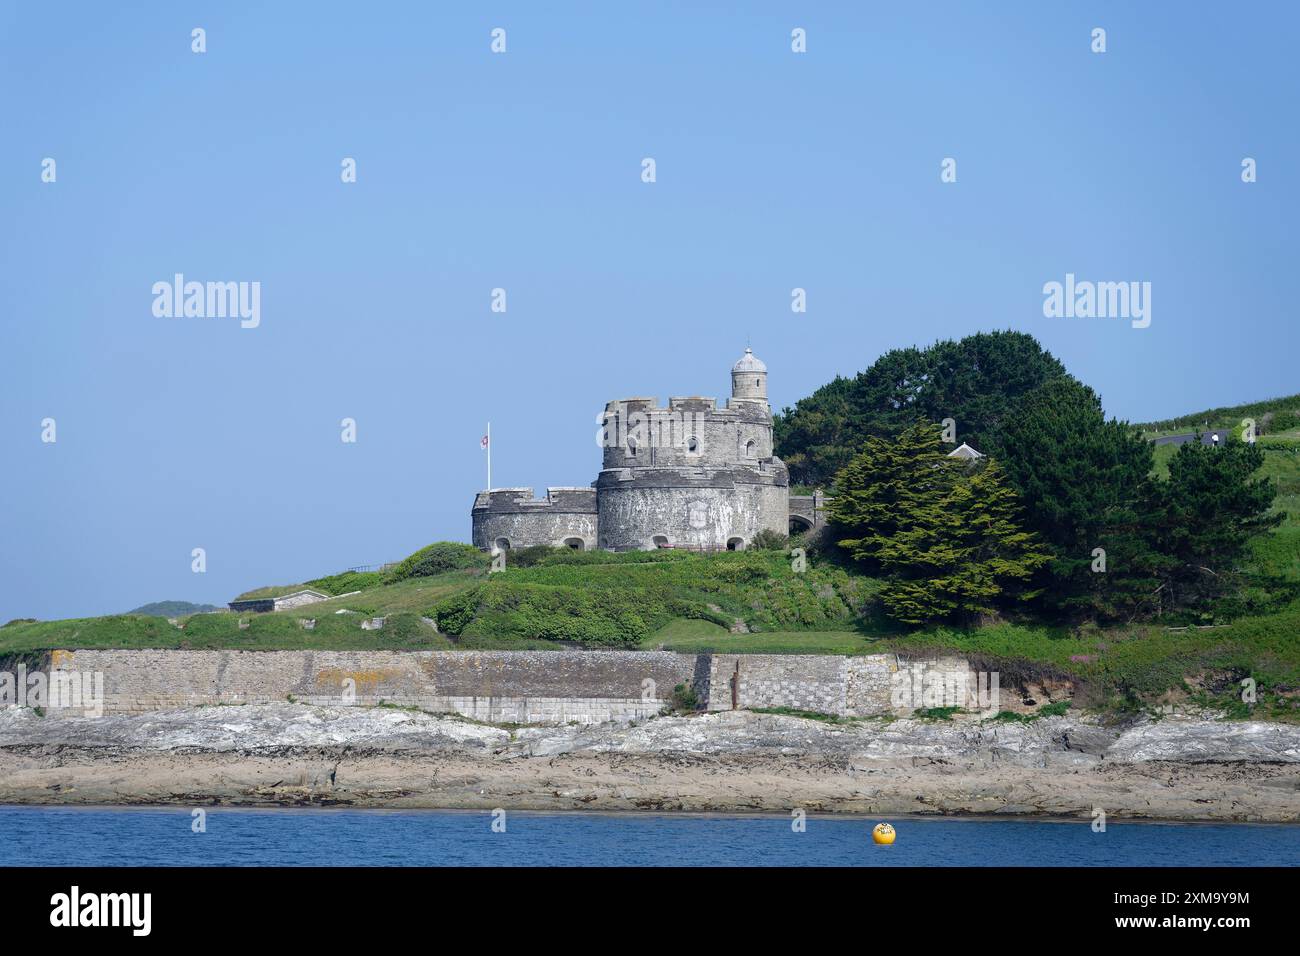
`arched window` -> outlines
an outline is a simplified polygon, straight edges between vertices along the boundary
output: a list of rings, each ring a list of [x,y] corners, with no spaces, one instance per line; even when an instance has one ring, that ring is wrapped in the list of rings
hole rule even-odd
[[[745,449],[745,454],[747,458],[752,458],[756,457],[757,451],[757,444],[753,439],[747,442]]]
[[[579,537],[564,538],[563,545],[570,549],[579,551],[584,550],[584,540]]]
[[[726,546],[728,551],[744,551],[744,542],[743,538],[737,537],[733,537],[727,540]]]
[[[692,436],[687,439],[686,445],[688,453],[693,454],[699,454],[699,444],[698,439],[694,436]]]
[[[654,548],[664,548],[668,547],[669,543],[667,536],[663,535],[654,535],[652,539],[652,544]]]
[[[508,539],[504,537],[498,537],[494,543],[498,551],[506,551],[510,550],[510,543]]]

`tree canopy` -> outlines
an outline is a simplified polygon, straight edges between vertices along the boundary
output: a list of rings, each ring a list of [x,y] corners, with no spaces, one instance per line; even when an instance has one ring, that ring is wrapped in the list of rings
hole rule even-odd
[[[1158,584],[1159,557],[1153,552],[1149,533],[1158,512],[1157,486],[1151,476],[1153,454],[1151,446],[1125,422],[1106,418],[1098,395],[1069,376],[1047,381],[1021,399],[990,441],[988,451],[1004,465],[1010,481],[1026,503],[1026,525],[1042,537],[1054,556],[1041,575],[1044,606],[1071,616],[1128,617],[1151,601]]]
[[[950,418],[956,422],[956,440],[984,450],[1018,399],[1048,380],[1067,376],[1064,366],[1028,334],[1006,330],[970,335],[958,341],[944,340],[921,350],[914,347],[891,350],[854,378],[839,377],[775,416],[776,452],[784,459],[796,484],[829,485],[838,471],[847,465],[869,437],[892,437],[917,420],[937,422]]]
[[[906,428],[893,440],[870,438],[837,478],[838,495],[831,504],[831,518],[840,543],[855,559],[885,574],[880,599],[890,617],[909,623],[943,620],[968,621],[980,615],[991,614],[1010,599],[1034,596],[1023,585],[1051,556],[1022,525],[1019,499],[1000,466],[987,458],[973,463],[947,457],[943,449],[939,424],[922,422]]]

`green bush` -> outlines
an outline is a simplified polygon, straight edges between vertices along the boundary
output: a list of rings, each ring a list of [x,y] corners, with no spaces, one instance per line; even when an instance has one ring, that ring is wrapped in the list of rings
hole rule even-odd
[[[517,568],[531,567],[544,563],[549,559],[556,557],[558,552],[568,552],[573,549],[555,547],[546,545],[538,545],[509,551],[506,556],[507,566]]]
[[[394,583],[416,577],[427,577],[451,571],[487,567],[491,558],[472,545],[458,542],[435,542],[413,553],[387,572],[383,583]]]
[[[305,582],[305,586],[335,596],[376,587],[384,583],[384,575],[379,572],[364,572],[347,571],[324,577]]]
[[[443,600],[431,610],[430,615],[436,622],[439,632],[458,637],[473,619],[479,605],[479,594],[481,587],[474,588],[455,594]]]
[[[1273,413],[1268,429],[1270,433],[1286,431],[1300,427],[1300,411],[1284,410]]]
[[[694,689],[684,684],[677,684],[674,688],[668,704],[669,709],[676,713],[688,713],[696,711],[699,707],[698,697]]]
[[[670,616],[661,602],[647,601],[636,590],[598,589],[532,584],[506,580],[504,574],[495,576],[476,590],[475,618],[460,633],[477,635],[578,642],[598,646],[635,646],[653,630],[668,622]],[[442,610],[440,606],[437,616],[441,630]]]
[[[762,529],[752,538],[751,548],[759,550],[785,551],[789,546],[789,536],[770,529]]]

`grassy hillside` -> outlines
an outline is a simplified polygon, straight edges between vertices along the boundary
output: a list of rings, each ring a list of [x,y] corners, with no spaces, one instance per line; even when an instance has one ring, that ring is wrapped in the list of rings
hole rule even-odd
[[[1300,438],[1300,394],[1268,400],[1204,410],[1158,421],[1134,424],[1152,437],[1185,432],[1201,429],[1237,428],[1244,418],[1254,418],[1262,434],[1280,435],[1284,437]]]
[[[756,551],[705,556],[670,551],[617,554],[559,551],[541,556],[537,563],[492,575],[477,587],[444,600],[431,611],[443,632],[466,638],[541,638],[597,646],[635,647],[673,620],[683,618],[764,631],[842,630],[865,627],[876,582],[828,564],[812,564],[802,573],[793,569],[791,559],[782,552]]]

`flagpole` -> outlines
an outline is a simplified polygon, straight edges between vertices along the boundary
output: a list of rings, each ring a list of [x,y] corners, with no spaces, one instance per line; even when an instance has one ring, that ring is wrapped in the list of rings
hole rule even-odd
[[[488,440],[487,455],[487,490],[491,491],[492,487],[491,478],[491,439],[490,420],[487,425],[487,436]]]

